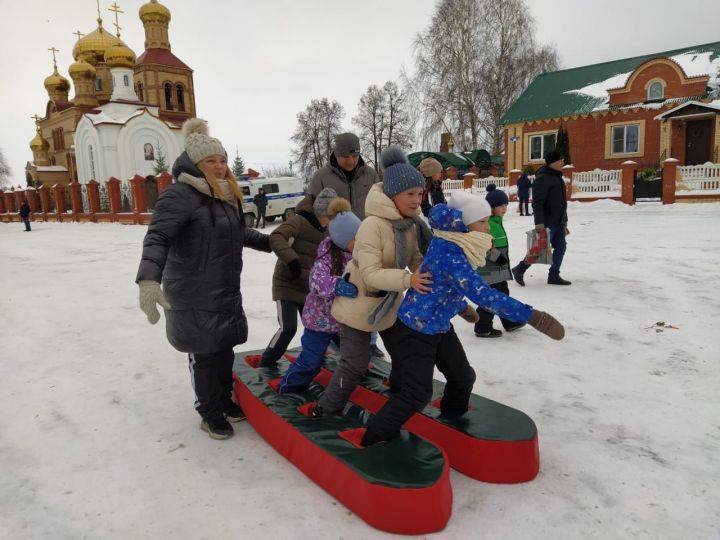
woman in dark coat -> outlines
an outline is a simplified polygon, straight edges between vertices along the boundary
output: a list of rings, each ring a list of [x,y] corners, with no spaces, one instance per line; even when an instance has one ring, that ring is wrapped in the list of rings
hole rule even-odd
[[[247,341],[248,327],[242,304],[240,277],[243,265],[242,254],[244,245],[266,252],[270,251],[268,237],[246,227],[240,210],[242,195],[227,165],[227,155],[220,141],[208,136],[205,120],[191,119],[184,124],[185,150],[173,165],[174,183],[167,187],[157,201],[143,245],[142,257],[136,280],[140,289],[140,306],[153,325],[160,319],[156,303],[165,309],[167,338],[173,347],[189,354],[190,370],[196,397],[195,407],[202,418],[201,428],[215,439],[228,438],[234,433],[229,421],[241,421],[244,417],[242,409],[231,400],[232,382],[233,346]]]

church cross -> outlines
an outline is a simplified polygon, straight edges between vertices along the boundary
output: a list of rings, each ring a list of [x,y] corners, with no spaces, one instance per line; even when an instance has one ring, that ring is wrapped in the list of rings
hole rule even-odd
[[[97,21],[100,27],[102,26],[102,21],[99,3],[99,0],[96,0],[97,11],[98,17]]]
[[[35,120],[36,126],[38,126],[40,117],[36,114],[30,117]]]
[[[60,51],[53,46],[47,50],[52,51],[54,68],[57,69],[56,61],[56,57],[55,54]]]
[[[78,41],[84,36],[83,32],[82,34],[79,30],[73,33],[73,34],[77,36],[78,40]]]
[[[117,28],[116,35],[119,39],[120,37],[120,32],[121,28],[119,25],[118,13],[124,13],[117,4],[115,1],[112,5],[112,6],[107,10],[115,13],[115,21],[114,26]]]

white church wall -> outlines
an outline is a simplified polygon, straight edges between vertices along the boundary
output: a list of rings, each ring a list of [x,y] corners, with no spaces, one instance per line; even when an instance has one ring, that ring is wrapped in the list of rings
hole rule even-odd
[[[180,130],[170,130],[164,122],[146,113],[131,119],[122,131],[118,140],[118,154],[126,157],[126,166],[125,173],[131,177],[136,174],[143,176],[154,174],[154,168],[161,151],[164,156],[166,164],[170,167],[181,152],[183,139]]]
[[[101,182],[108,179],[102,175],[101,163],[102,157],[100,138],[97,131],[90,120],[84,115],[76,127],[74,138],[75,151],[78,177],[79,183],[86,184],[92,179]]]

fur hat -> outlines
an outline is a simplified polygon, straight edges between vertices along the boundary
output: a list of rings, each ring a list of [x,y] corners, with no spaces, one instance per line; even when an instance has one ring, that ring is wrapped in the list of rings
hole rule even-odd
[[[351,211],[351,204],[344,198],[338,197],[330,202],[327,212],[327,216],[331,220],[328,227],[330,236],[334,244],[341,249],[345,250],[350,241],[354,238],[361,223],[360,219]]]
[[[500,206],[506,205],[510,202],[507,195],[504,191],[497,189],[496,184],[490,183],[486,188],[487,192],[488,192],[485,198],[486,200],[493,209]]]
[[[484,198],[462,191],[456,191],[450,195],[447,205],[450,208],[454,208],[462,212],[462,220],[465,225],[469,225],[491,215],[491,209],[489,204]]]
[[[403,151],[398,147],[388,147],[382,151],[380,158],[381,165],[384,171],[383,184],[383,191],[388,197],[392,198],[396,195],[406,190],[414,188],[424,188],[425,184],[425,179],[421,173],[409,164]]]
[[[433,158],[424,158],[419,164],[417,168],[422,173],[425,178],[430,178],[442,172],[442,166],[439,161]]]
[[[207,122],[199,118],[194,118],[186,121],[182,127],[182,131],[185,138],[185,149],[188,156],[195,165],[204,159],[212,155],[221,155],[227,157],[227,153],[219,140],[209,136]]]
[[[328,216],[328,207],[331,202],[339,196],[333,188],[324,188],[316,197],[312,207],[317,218]]]
[[[360,142],[358,136],[352,133],[342,133],[335,136],[335,141],[334,152],[335,156],[346,156],[360,154]]]
[[[556,150],[552,150],[552,151],[547,152],[544,157],[546,165],[549,165],[560,160],[564,158],[564,157],[561,152],[560,152]]]

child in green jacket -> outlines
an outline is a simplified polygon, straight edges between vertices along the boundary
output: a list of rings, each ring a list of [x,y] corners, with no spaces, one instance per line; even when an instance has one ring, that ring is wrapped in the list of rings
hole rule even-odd
[[[503,217],[506,213],[509,201],[506,193],[496,188],[495,184],[488,184],[487,189],[486,201],[491,205],[492,213],[488,221],[490,228],[490,233],[493,237],[493,248],[487,253],[485,265],[476,269],[480,276],[493,288],[509,296],[508,280],[513,280],[509,263],[509,245],[507,235],[503,225]],[[502,331],[493,328],[493,313],[478,307],[477,312],[479,318],[475,325],[474,331],[477,337],[488,338],[502,337]],[[510,332],[525,325],[511,321],[500,317],[501,323],[506,331]]]

